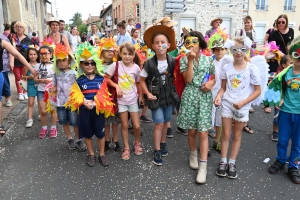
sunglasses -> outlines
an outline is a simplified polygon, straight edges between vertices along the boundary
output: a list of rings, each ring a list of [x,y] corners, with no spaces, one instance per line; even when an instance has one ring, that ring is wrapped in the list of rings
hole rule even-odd
[[[96,66],[96,63],[94,62],[80,62],[84,64],[84,66],[90,66],[88,65],[95,66]]]
[[[277,24],[283,24],[284,26],[285,22],[286,21],[278,21]]]
[[[234,46],[230,48],[230,50],[233,54],[237,54],[239,52],[243,54],[246,54],[249,50],[250,49],[246,46],[238,47]]]

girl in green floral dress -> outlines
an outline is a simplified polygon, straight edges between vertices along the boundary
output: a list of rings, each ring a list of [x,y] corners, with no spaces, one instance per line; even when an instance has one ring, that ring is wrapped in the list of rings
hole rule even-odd
[[[212,121],[212,104],[213,100],[211,90],[215,82],[215,69],[212,58],[201,54],[200,51],[207,48],[207,44],[202,34],[196,31],[193,31],[186,35],[184,44],[186,48],[191,51],[185,56],[180,59],[180,70],[184,78],[186,85],[182,96],[178,119],[178,126],[184,128],[188,128],[188,140],[190,151],[190,167],[193,169],[198,169],[198,174],[196,180],[197,183],[206,183],[207,165],[208,143],[208,129],[210,128]],[[196,143],[196,137],[198,131],[200,143],[200,161],[198,165]],[[210,75],[210,79],[205,83],[202,82],[207,73]]]

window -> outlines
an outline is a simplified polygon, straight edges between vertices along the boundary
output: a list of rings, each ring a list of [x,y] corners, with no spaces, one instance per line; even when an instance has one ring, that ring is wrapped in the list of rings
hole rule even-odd
[[[295,8],[296,8],[295,4],[295,0],[285,0],[284,7],[284,11],[290,11],[295,12]]]
[[[119,12],[118,13],[118,18],[120,19],[121,18],[121,14],[120,5],[118,7]]]
[[[152,5],[155,5],[156,4],[156,0],[152,0]]]
[[[268,5],[266,4],[268,4],[267,0],[257,0],[256,9],[257,10],[262,10],[267,11],[268,9]]]
[[[196,18],[181,18],[180,21],[180,34],[182,31],[181,29],[185,26],[187,26],[194,30],[196,30]]]
[[[226,3],[231,1],[229,0],[219,0],[219,2],[226,2]]]
[[[25,8],[28,9],[29,8],[28,5],[28,0],[25,0]]]
[[[37,3],[37,1],[34,2],[35,16],[38,16]]]
[[[136,4],[136,17],[140,17],[140,9],[139,4]]]
[[[144,0],[144,9],[146,10],[147,9],[148,1],[149,0]]]
[[[255,30],[257,42],[257,44],[264,44],[265,31],[266,25],[265,23],[256,23],[255,26]]]
[[[231,18],[222,18],[223,20],[222,24],[220,26],[223,30],[225,27],[225,32],[230,35],[231,35]]]

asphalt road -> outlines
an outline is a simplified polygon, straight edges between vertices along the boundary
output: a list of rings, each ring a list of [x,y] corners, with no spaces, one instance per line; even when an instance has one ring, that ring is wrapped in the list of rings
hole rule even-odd
[[[299,199],[300,187],[292,183],[285,171],[275,175],[270,175],[267,171],[269,165],[273,163],[276,155],[276,143],[270,140],[272,115],[263,113],[261,108],[255,108],[255,113],[250,115],[249,125],[254,129],[254,134],[243,133],[242,146],[236,163],[238,175],[238,179],[218,178],[215,173],[220,157],[219,153],[213,150],[208,162],[208,168],[207,183],[202,185],[196,184],[195,180],[198,170],[191,170],[188,165],[188,158],[189,154],[186,136],[174,132],[174,138],[167,140],[169,154],[163,161],[163,166],[159,167],[152,164],[153,140],[152,132],[153,124],[142,124],[145,134],[141,137],[144,149],[144,153],[140,156],[132,154],[129,161],[120,160],[121,153],[111,152],[107,154],[110,161],[110,166],[105,168],[98,164],[91,168],[86,165],[86,152],[71,151],[66,148],[66,139],[62,131],[63,127],[59,126],[59,136],[55,139],[38,139],[37,135],[40,129],[40,124],[37,120],[33,127],[29,129],[25,129],[26,117],[26,111],[21,112],[7,134],[0,143],[5,147],[5,151],[0,154],[0,199]],[[172,127],[174,131],[176,126],[175,116],[173,116]],[[271,158],[269,163],[262,163],[265,158]],[[130,145],[134,135],[130,134]]]

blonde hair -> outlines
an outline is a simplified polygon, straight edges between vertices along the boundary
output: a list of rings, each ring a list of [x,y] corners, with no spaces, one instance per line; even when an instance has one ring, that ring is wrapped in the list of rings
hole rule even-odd
[[[249,15],[245,17],[244,20],[244,24],[245,22],[245,20],[249,20],[251,23],[250,30],[251,30],[255,29],[253,28],[253,24],[252,19]]]
[[[21,26],[23,27],[24,31],[24,33],[27,28],[26,24],[22,23],[24,22],[18,21],[17,21],[14,26],[14,30],[16,31],[16,26],[20,25]]]
[[[237,43],[239,43],[245,45],[245,38],[242,36],[237,36],[233,38],[233,41]],[[250,51],[250,50],[249,48],[249,52],[245,55],[244,60],[248,62],[250,62],[250,56],[248,55]]]

